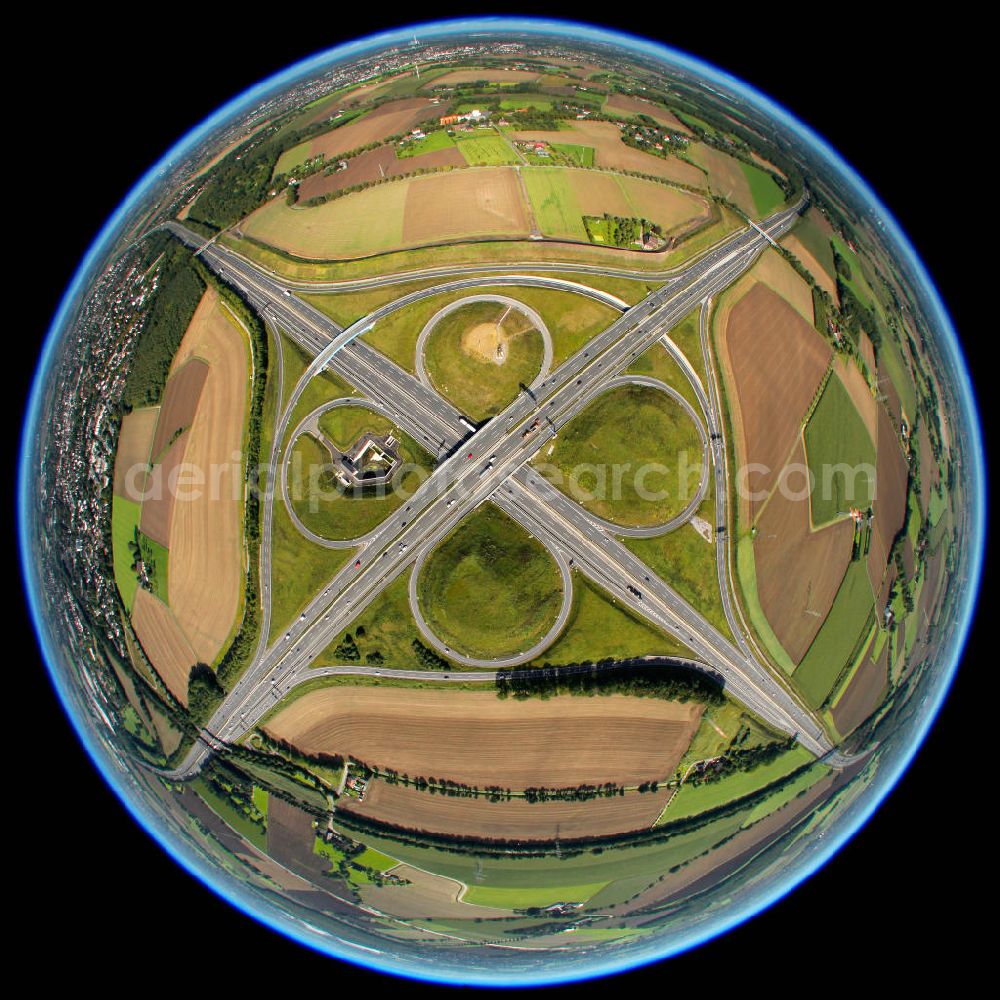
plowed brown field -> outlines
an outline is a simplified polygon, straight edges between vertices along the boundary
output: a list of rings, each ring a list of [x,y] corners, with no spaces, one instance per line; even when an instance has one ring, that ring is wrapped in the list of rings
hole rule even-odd
[[[739,464],[756,463],[763,469],[748,469],[742,479],[747,492],[756,496],[741,498],[741,506],[749,505],[751,519],[773,488],[799,434],[803,416],[816,391],[833,351],[826,342],[787,302],[764,284],[757,283],[726,312],[720,312],[719,356],[726,373],[730,404],[739,445],[737,453]]]
[[[321,172],[307,177],[299,187],[300,199],[304,201],[358,184],[377,180],[383,176],[393,177],[402,176],[419,170],[443,167],[464,167],[466,162],[460,151],[454,146],[403,159],[397,158],[394,146],[387,145],[366,152],[349,160],[346,168],[327,175]]]
[[[558,837],[566,839],[604,835],[650,828],[662,811],[668,796],[667,788],[654,793],[628,792],[624,795],[579,802],[559,801],[530,804],[521,798],[493,803],[483,798],[452,797],[375,780],[370,785],[363,802],[343,797],[338,804],[338,811],[344,810],[397,826],[425,832],[513,840],[552,840]]]
[[[905,458],[890,419],[884,407],[879,405],[877,423],[877,449],[876,482],[874,509],[875,515],[867,566],[873,590],[881,589],[889,551],[896,534],[902,526],[905,511],[908,470]]]
[[[386,103],[347,124],[319,136],[309,141],[309,158],[313,157],[322,152],[328,161],[341,154],[393,136],[408,132],[417,124],[431,117],[438,109],[428,98],[415,97]]]
[[[759,517],[754,545],[758,592],[762,609],[782,645],[796,664],[802,659],[827,616],[850,561],[853,535],[853,521],[840,520],[816,532],[810,531],[809,498],[789,499],[780,488],[773,493]],[[801,439],[791,458],[791,463],[805,467],[805,455]],[[798,490],[805,480],[797,474],[787,481],[792,490]]]

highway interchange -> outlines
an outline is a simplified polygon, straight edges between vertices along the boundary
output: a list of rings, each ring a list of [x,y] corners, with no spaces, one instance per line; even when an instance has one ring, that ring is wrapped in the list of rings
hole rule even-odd
[[[704,324],[705,304],[746,271],[766,245],[790,229],[801,206],[796,204],[752,228],[734,234],[678,272],[527,391],[523,391],[499,414],[471,434],[461,414],[437,393],[358,338],[379,319],[422,298],[444,291],[485,285],[583,286],[559,278],[511,273],[497,276],[495,268],[459,266],[339,283],[335,290],[371,288],[426,276],[441,277],[441,283],[401,297],[344,329],[293,293],[294,288],[244,258],[171,222],[167,228],[199,253],[205,264],[242,294],[273,327],[278,327],[314,359],[296,384],[276,421],[270,465],[283,480],[293,435],[285,442],[293,411],[311,377],[328,367],[364,395],[350,399],[382,412],[439,459],[433,473],[398,510],[360,540],[357,555],[328,581],[299,617],[269,648],[271,559],[270,530],[275,490],[266,491],[261,550],[262,635],[256,656],[205,727],[203,736],[173,776],[191,777],[213,751],[240,739],[295,686],[320,675],[378,673],[378,669],[358,667],[312,668],[312,662],[389,584],[420,561],[469,513],[488,499],[507,512],[553,553],[565,580],[570,565],[692,650],[696,661],[723,682],[728,692],[777,729],[795,735],[801,744],[834,765],[846,763],[833,749],[821,726],[785,683],[766,666],[745,636],[730,597],[728,532],[716,533],[717,562],[725,616],[736,643],[724,636],[618,540],[623,531],[593,517],[538,474],[528,464],[581,409],[622,377],[621,372],[658,340],[676,357],[694,389],[707,426],[716,483],[717,522],[725,524],[728,475],[715,376],[711,367]],[[674,325],[702,304],[702,339],[710,380],[706,388],[667,333]],[[410,578],[417,623],[429,643],[471,667],[488,664],[450,651],[427,627],[415,602],[415,571]],[[560,266],[557,270],[607,274],[614,271],[590,265]],[[707,465],[699,482],[699,502],[708,486]],[[585,293],[608,301],[608,294],[589,289]],[[426,671],[393,672],[430,677]],[[565,600],[558,627],[569,609]],[[700,416],[693,414],[705,441]],[[538,420],[538,430],[522,436]]]

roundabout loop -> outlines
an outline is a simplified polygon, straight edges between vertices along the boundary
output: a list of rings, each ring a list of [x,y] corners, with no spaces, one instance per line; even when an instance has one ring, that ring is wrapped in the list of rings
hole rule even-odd
[[[287,512],[297,530],[311,542],[329,549],[348,549],[366,545],[382,524],[381,522],[364,534],[351,539],[329,539],[314,532],[305,525],[294,509],[289,496],[287,474],[291,453],[295,443],[302,434],[318,424],[318,418],[330,410],[348,406],[362,407],[380,414],[390,420],[395,427],[395,421],[388,407],[377,401],[361,397],[341,397],[322,404],[306,415],[302,419],[292,432],[283,453],[278,472],[281,485],[282,498]]]
[[[626,386],[635,385],[654,389],[668,395],[680,405],[697,429],[702,447],[702,458],[698,489],[693,497],[681,512],[662,524],[645,527],[635,527],[623,526],[580,508],[582,514],[612,535],[641,538],[657,537],[673,531],[689,521],[704,500],[709,488],[709,442],[708,433],[697,411],[677,390],[653,376],[636,375],[620,375],[596,386],[582,397],[570,416],[560,425],[560,429],[597,399],[609,391]],[[539,474],[532,478],[537,481],[532,485],[541,485],[543,489],[558,491],[556,487]]]
[[[494,669],[517,666],[526,663],[540,655],[557,639],[565,626],[572,608],[573,590],[572,573],[569,561],[560,549],[535,536],[535,538],[551,555],[559,569],[562,583],[563,597],[559,612],[555,620],[543,637],[527,650],[507,657],[479,658],[461,654],[444,643],[431,629],[422,614],[417,591],[417,583],[427,557],[445,539],[433,539],[421,549],[416,558],[410,576],[408,586],[409,605],[416,624],[422,636],[435,650],[462,665],[472,667],[486,667]]]

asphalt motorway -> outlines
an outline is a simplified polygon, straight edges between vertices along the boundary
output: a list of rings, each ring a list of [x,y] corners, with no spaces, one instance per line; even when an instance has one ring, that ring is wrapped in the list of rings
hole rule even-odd
[[[417,552],[445,536],[460,519],[517,473],[501,503],[518,505],[522,516],[546,519],[548,529],[563,538],[574,536],[573,525],[555,510],[558,499],[541,505],[531,492],[532,481],[523,482],[523,466],[553,434],[553,422],[575,412],[597,384],[618,373],[700,301],[727,286],[753,262],[766,240],[753,230],[730,239],[689,267],[678,279],[641,302],[543,381],[532,396],[522,393],[505,412],[471,435],[458,451],[452,451],[405,508],[383,523],[362,551],[362,566],[349,565],[335,576],[283,638],[256,659],[224,701],[207,727],[206,746],[193,751],[178,775],[192,774],[215,741],[237,739],[306,674],[316,676],[307,666],[369,602],[411,564]],[[596,535],[579,540],[577,565],[613,593],[630,584],[644,593],[637,598],[625,589],[621,599],[683,640],[717,672],[731,692],[776,726],[792,733],[817,754],[830,748],[815,720],[765,668],[734,647],[605,532],[584,517],[572,501],[562,498],[571,507],[577,533]],[[207,263],[236,284],[267,317],[299,340],[296,333],[314,336],[321,352],[289,401],[287,419],[310,374],[341,354],[346,358],[356,351],[343,349],[371,324],[371,317],[330,339],[327,320],[318,324],[313,312],[276,281],[214,247],[203,252]],[[773,235],[780,235],[795,216],[789,209],[764,224]],[[453,411],[446,403],[426,400],[438,424],[452,420]],[[535,415],[546,422],[526,442],[521,432]],[[442,451],[450,445],[442,434]],[[373,364],[370,357],[354,363]]]

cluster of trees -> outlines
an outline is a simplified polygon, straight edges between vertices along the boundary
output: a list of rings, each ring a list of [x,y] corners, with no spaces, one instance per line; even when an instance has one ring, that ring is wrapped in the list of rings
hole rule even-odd
[[[662,227],[645,219],[633,217],[617,217],[604,212],[603,216],[584,216],[583,221],[589,239],[593,242],[620,248],[627,248],[642,242],[646,233],[651,232],[662,238]]]
[[[192,721],[200,728],[206,724],[224,697],[225,692],[212,668],[206,664],[198,662],[191,669],[188,682],[188,712]]]
[[[791,749],[795,743],[795,737],[748,747],[733,745],[720,757],[712,761],[706,762],[692,771],[685,780],[686,784],[698,785],[716,781],[734,773],[752,770],[761,765],[773,761]]]
[[[607,798],[615,796],[624,796],[625,791],[624,787],[612,782],[608,782],[601,785],[582,784],[578,786],[562,788],[530,787],[524,790],[524,798],[527,802],[532,803],[551,801],[585,801],[597,798]]]
[[[343,659],[349,662],[356,662],[360,660],[361,655],[360,650],[351,632],[347,632],[334,651],[335,656],[339,659]]]
[[[168,375],[170,365],[206,287],[203,278],[192,264],[189,252],[169,235],[161,232],[150,237],[145,259],[150,265],[159,257],[156,275],[157,286],[152,298],[143,328],[137,339],[135,354],[126,379],[123,400],[126,409],[159,404]]]
[[[498,671],[495,682],[498,696],[504,698],[550,697],[563,694],[588,696],[620,694],[642,697],[653,697],[682,702],[693,700],[711,704],[722,704],[724,696],[720,682],[706,674],[680,663],[668,660],[651,663],[647,661],[615,661],[608,659],[595,663],[589,662],[559,666],[546,665],[541,668],[524,667]]]
[[[426,669],[450,670],[451,664],[433,650],[425,646],[420,640],[415,638],[412,642],[412,646],[418,662],[420,666]]]

